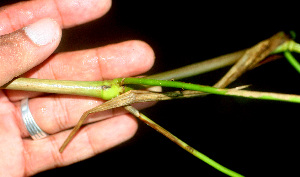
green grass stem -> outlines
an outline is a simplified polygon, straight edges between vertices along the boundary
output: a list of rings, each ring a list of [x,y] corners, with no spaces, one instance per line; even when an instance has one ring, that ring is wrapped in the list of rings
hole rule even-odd
[[[291,65],[295,68],[298,73],[300,73],[300,64],[299,63],[294,57],[291,53],[292,52],[286,51],[285,50],[284,55],[285,57]]]
[[[300,53],[300,44],[295,42],[294,40],[290,40],[288,41],[287,41],[275,49],[271,54],[281,53],[287,51],[293,52]]]
[[[224,89],[207,86],[200,85],[175,81],[159,80],[150,79],[138,78],[121,78],[116,80],[121,80],[123,84],[135,84],[148,85],[155,86],[170,87],[183,89],[187,90],[191,90],[214,94],[226,96],[232,96],[249,98],[254,99],[270,100],[277,101],[283,101],[287,102],[300,103],[300,96],[298,95],[290,94],[286,94],[267,92],[252,91],[233,89]]]
[[[125,109],[132,113],[142,121],[165,136],[172,141],[193,155],[206,163],[214,168],[227,175],[234,177],[242,177],[243,175],[229,169],[218,163],[202,153],[198,151],[181,140],[165,129],[159,125],[143,114],[139,112],[134,108],[131,106],[126,106]]]
[[[30,91],[50,93],[77,95],[96,97],[108,100],[115,97],[124,92],[124,88],[122,88],[117,80],[93,81],[78,81],[56,80],[41,79],[29,78],[17,78],[2,86],[0,89],[6,89],[17,90]]]

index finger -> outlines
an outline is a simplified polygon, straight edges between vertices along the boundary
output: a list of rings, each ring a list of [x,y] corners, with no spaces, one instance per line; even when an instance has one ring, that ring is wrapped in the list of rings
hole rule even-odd
[[[0,10],[0,35],[10,33],[25,26],[34,22],[38,20],[46,17],[54,19],[62,28],[66,28],[82,24],[93,20],[98,18],[102,16],[110,9],[111,5],[111,0],[71,0],[40,0],[38,1],[27,1],[1,7]]]

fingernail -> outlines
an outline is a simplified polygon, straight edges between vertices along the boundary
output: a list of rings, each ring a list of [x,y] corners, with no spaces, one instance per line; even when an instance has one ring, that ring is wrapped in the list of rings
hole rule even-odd
[[[47,18],[38,21],[24,28],[24,30],[27,36],[36,44],[41,46],[46,45],[56,40],[60,37],[60,27],[54,20]]]

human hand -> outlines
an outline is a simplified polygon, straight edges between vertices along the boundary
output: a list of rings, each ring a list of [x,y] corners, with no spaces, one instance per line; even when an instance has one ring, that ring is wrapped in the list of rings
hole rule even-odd
[[[73,1],[63,0],[57,1],[42,0],[38,1],[27,1],[3,7],[0,10],[0,63],[0,86],[17,76],[45,79],[70,80],[101,80],[132,76],[145,72],[152,66],[154,59],[153,51],[148,45],[140,41],[128,41],[88,50],[68,52],[51,55],[58,45],[61,37],[61,29],[79,25],[100,17],[108,11],[111,5],[110,0],[99,0]],[[48,169],[68,165],[93,156],[110,148],[132,137],[138,127],[134,118],[120,109],[98,113],[90,116],[89,122],[105,119],[99,122],[85,126],[72,141],[61,155],[58,149],[70,132],[69,128],[75,125],[83,112],[97,105],[103,101],[97,99],[77,96],[55,95],[45,95],[41,93],[3,90],[0,93],[0,170],[0,176],[29,176]],[[31,139],[22,119],[20,109],[20,100],[29,97],[29,106],[32,114],[40,128],[51,136],[35,141]]]

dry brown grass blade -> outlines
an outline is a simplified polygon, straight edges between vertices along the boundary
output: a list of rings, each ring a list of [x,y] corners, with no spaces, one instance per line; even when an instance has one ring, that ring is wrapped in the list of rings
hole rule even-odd
[[[283,43],[288,40],[289,40],[289,37],[283,32],[278,32],[278,33],[267,39],[260,42],[254,46],[248,49],[244,54],[237,62],[225,75],[225,76],[214,85],[214,87],[223,88],[224,88],[234,81],[240,76],[247,71],[253,68],[261,61],[265,58],[274,50]]]

